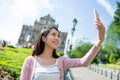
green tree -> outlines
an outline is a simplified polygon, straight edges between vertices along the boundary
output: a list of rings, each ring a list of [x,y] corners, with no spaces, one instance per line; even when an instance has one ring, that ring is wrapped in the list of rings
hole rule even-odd
[[[107,50],[101,47],[101,48],[95,58],[92,63],[95,63],[102,64],[100,63],[104,64],[109,62],[108,58],[109,58]]]
[[[81,42],[83,43],[78,45],[80,46],[76,45],[78,46],[70,52],[72,53],[68,53],[68,56],[72,58],[78,58],[82,57],[89,51],[93,44],[89,42],[83,42],[85,43]]]
[[[114,15],[114,20],[110,25],[107,31],[107,33],[104,45],[106,50],[107,50],[108,56],[109,56],[108,60],[110,60],[107,62],[114,63],[120,58],[117,56],[120,56],[120,51],[119,53],[120,49],[120,2],[117,2],[117,8]]]
[[[118,8],[115,12],[114,19],[114,20],[110,25],[107,31],[106,39],[105,40],[105,45],[104,43],[106,50],[107,48],[107,51],[111,53],[116,52],[117,49],[120,49],[120,2],[117,2]]]

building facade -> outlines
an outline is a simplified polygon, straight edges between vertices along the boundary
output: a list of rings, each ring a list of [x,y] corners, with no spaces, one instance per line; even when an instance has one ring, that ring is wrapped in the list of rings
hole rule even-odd
[[[47,27],[49,27],[54,26],[58,28],[58,25],[55,24],[55,20],[49,15],[47,15],[45,16],[40,18],[40,19],[38,22],[37,20],[35,21],[33,26],[29,25],[31,26],[25,25],[23,25],[21,32],[21,33],[18,40],[18,44],[23,45],[28,45],[29,44],[34,45],[39,34],[42,29],[42,28]],[[57,49],[57,52],[64,52],[66,41],[67,36],[67,32],[61,32],[60,30],[60,36],[61,40],[60,45]]]

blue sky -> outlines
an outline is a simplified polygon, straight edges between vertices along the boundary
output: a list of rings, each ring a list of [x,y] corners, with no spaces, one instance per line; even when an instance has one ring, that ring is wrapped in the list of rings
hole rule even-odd
[[[75,17],[78,21],[78,22],[76,26],[76,30],[74,34],[74,40],[81,38],[80,39],[86,38],[84,39],[91,42],[95,42],[97,39],[97,30],[94,25],[94,19],[93,10],[95,7],[100,16],[101,21],[102,21],[106,28],[106,31],[109,25],[113,20],[114,11],[115,11],[117,7],[116,2],[117,0],[92,0],[94,1],[86,0],[0,0],[0,39],[4,39],[12,42],[15,43],[17,42],[20,35],[21,29],[23,24],[29,25],[33,25],[35,20],[39,20],[40,17],[50,14],[56,21],[56,25],[57,23],[59,26],[59,30],[61,31],[68,32],[68,37],[70,40],[71,30],[72,26],[73,28],[73,23],[72,21]]]

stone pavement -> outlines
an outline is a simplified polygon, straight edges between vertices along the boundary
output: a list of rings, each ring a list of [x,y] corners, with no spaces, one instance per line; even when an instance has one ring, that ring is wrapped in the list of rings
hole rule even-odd
[[[92,71],[87,68],[83,67],[78,67],[80,68],[71,68],[70,70],[74,79],[67,79],[70,80],[111,80],[99,74],[97,74],[97,73]]]

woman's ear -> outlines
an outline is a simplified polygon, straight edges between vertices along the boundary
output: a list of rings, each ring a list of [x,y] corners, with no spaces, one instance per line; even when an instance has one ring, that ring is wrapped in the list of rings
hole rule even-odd
[[[47,37],[43,36],[42,37],[43,42],[45,42],[46,38]]]

